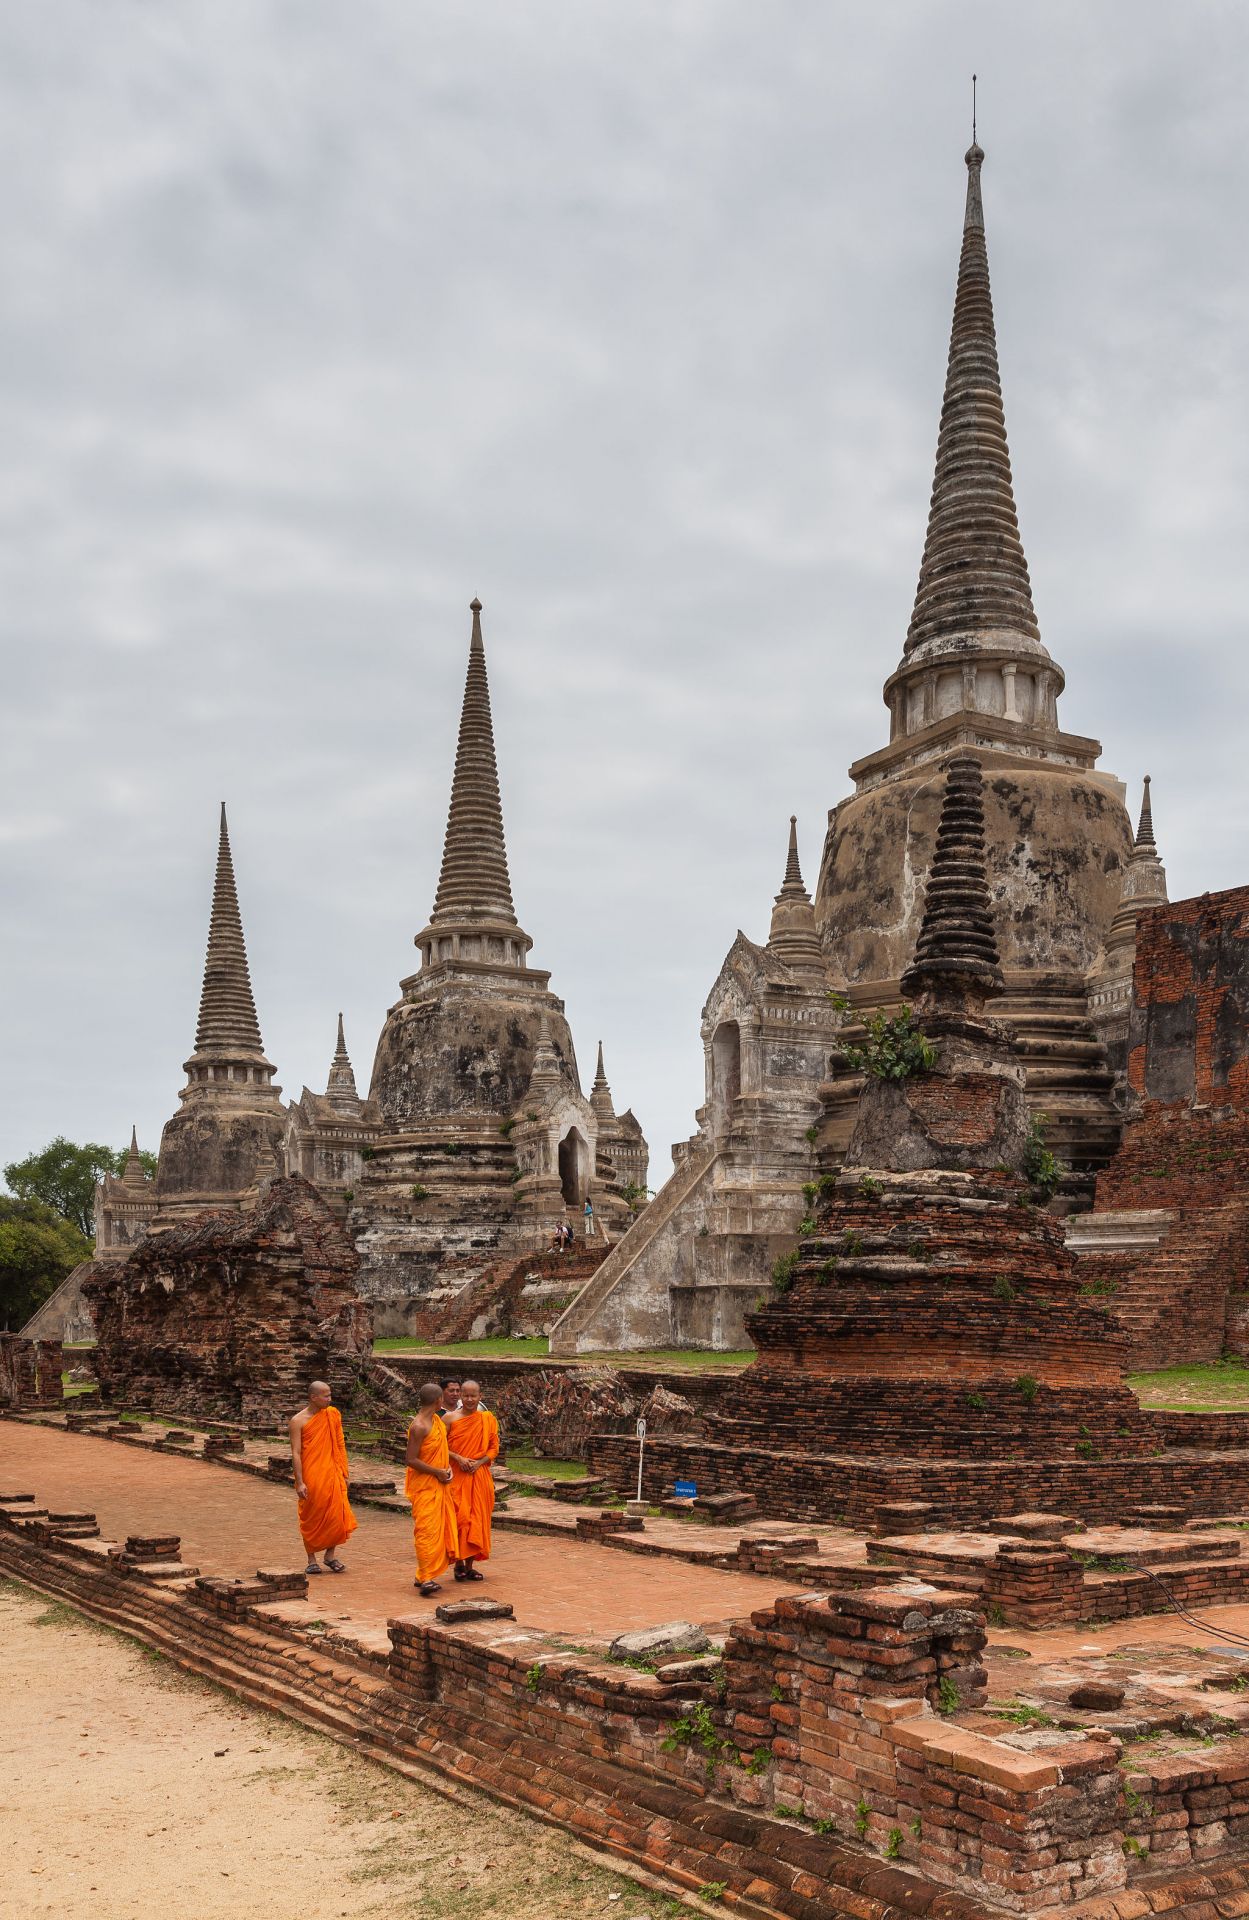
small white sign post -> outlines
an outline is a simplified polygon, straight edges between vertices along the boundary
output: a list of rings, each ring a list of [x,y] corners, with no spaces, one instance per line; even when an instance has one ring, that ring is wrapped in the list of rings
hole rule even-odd
[[[636,1501],[638,1505],[642,1505],[644,1447],[647,1430],[647,1424],[645,1418],[638,1418],[636,1429],[639,1446],[638,1472]]]

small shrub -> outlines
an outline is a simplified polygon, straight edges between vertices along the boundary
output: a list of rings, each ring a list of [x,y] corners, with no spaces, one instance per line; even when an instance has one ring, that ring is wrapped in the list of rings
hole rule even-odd
[[[525,1686],[532,1693],[536,1693],[540,1686],[544,1671],[541,1663],[535,1662],[527,1671],[525,1677]]]
[[[1107,1296],[1114,1295],[1118,1290],[1118,1282],[1105,1276],[1099,1276],[1081,1285],[1079,1289],[1081,1296]]]
[[[867,1198],[877,1198],[883,1190],[882,1183],[869,1173],[865,1172],[859,1177],[858,1186],[859,1192]]]
[[[444,1156],[449,1157],[458,1157],[461,1152],[461,1144],[457,1141],[444,1142],[442,1149]]]
[[[775,1816],[783,1819],[800,1820],[804,1817],[801,1808],[792,1806],[787,1803],[780,1802],[774,1805],[773,1810]]]
[[[819,1190],[816,1181],[805,1182],[802,1188],[802,1193],[808,1209],[812,1207],[817,1198]]]
[[[865,1799],[861,1798],[856,1806],[854,1823],[855,1829],[860,1838],[865,1838],[870,1824],[870,1809]]]
[[[1016,1297],[1016,1290],[1008,1276],[1000,1275],[994,1282],[992,1291],[995,1298],[1004,1302],[1012,1302]]]
[[[1027,1404],[1031,1404],[1035,1401],[1038,1391],[1038,1383],[1033,1376],[1025,1374],[1018,1377],[1015,1382],[1016,1389]]]
[[[832,1256],[821,1265],[817,1270],[815,1277],[818,1284],[823,1285],[831,1284],[835,1276],[837,1267],[836,1257]]]
[[[1084,1439],[1076,1443],[1076,1452],[1086,1460],[1093,1461],[1100,1459],[1100,1455],[1091,1439]]]
[[[835,1824],[831,1818],[817,1818],[812,1823],[813,1831],[820,1835],[826,1835],[834,1830]]]
[[[744,1763],[744,1770],[752,1777],[760,1775],[772,1764],[773,1756],[770,1748],[766,1746],[759,1746],[754,1751],[749,1760]]]
[[[969,1408],[975,1411],[984,1411],[987,1404],[985,1396],[977,1392],[971,1392],[966,1395],[966,1402]]]
[[[506,1140],[510,1137],[516,1123],[514,1116],[507,1118],[501,1122],[498,1129],[500,1136]]]
[[[410,1192],[411,1199],[418,1202],[422,1201],[429,1197],[429,1189],[419,1182],[412,1185]]]
[[[1048,1199],[1059,1185],[1064,1168],[1046,1144],[1044,1132],[1045,1115],[1032,1120],[1025,1144],[1021,1167],[1024,1177],[1034,1193]]]
[[[789,1253],[779,1256],[773,1264],[771,1271],[771,1280],[774,1290],[780,1293],[786,1293],[791,1289],[798,1268],[800,1256],[798,1250],[794,1249]]]
[[[960,1703],[957,1687],[948,1675],[943,1675],[938,1683],[936,1709],[941,1715],[949,1715],[957,1711]]]
[[[999,1604],[993,1603],[988,1607],[986,1615],[988,1625],[995,1628],[1003,1628],[1006,1624],[1004,1610]]]
[[[521,1181],[525,1178],[525,1169],[521,1168],[517,1168],[511,1176],[511,1184],[514,1186],[519,1185]]]
[[[784,1700],[784,1692],[778,1683],[774,1681],[771,1687],[771,1697],[774,1702],[779,1703]]]
[[[929,1071],[936,1062],[936,1051],[916,1025],[913,1010],[905,1006],[895,1015],[879,1013],[867,1020],[865,1041],[862,1048],[847,1046],[842,1050],[851,1068],[882,1080],[900,1081],[917,1073]]]
[[[1140,1841],[1131,1835],[1126,1835],[1121,1843],[1124,1854],[1140,1858],[1144,1858],[1145,1850]]]
[[[819,1128],[817,1124],[812,1124],[804,1131],[804,1138],[810,1146],[814,1146],[818,1140],[819,1136]]]
[[[930,1256],[924,1241],[914,1238],[907,1243],[906,1252],[911,1259],[925,1262],[929,1260]]]
[[[914,1838],[918,1840],[922,1838],[922,1818],[916,1817],[910,1824],[910,1830]]]
[[[815,1233],[816,1223],[814,1219],[808,1215],[801,1221],[797,1230],[800,1237],[809,1238]]]
[[[701,1238],[709,1237],[709,1228],[705,1222],[699,1229],[696,1237]]]
[[[827,1173],[820,1176],[818,1184],[818,1196],[821,1202],[830,1202],[837,1191],[837,1176]]]
[[[855,1258],[863,1252],[864,1244],[862,1236],[857,1232],[847,1232],[843,1248],[844,1254]]]
[[[345,1205],[349,1208],[354,1202],[354,1188],[348,1188],[344,1190],[343,1198]]]
[[[884,1850],[884,1857],[890,1860],[895,1860],[900,1857],[902,1846],[902,1834],[901,1829],[895,1826],[890,1829]]]
[[[531,1122],[537,1121],[540,1118],[538,1110],[532,1109],[526,1111],[526,1119]]]
[[[727,1889],[727,1882],[721,1881],[702,1883],[696,1890],[699,1897],[710,1902],[722,1900]]]
[[[1053,1728],[1057,1723],[1053,1718],[1041,1710],[1018,1701],[1013,1701],[1006,1707],[996,1711],[994,1716],[1022,1728]]]
[[[365,1144],[360,1151],[360,1156],[363,1161],[372,1161],[376,1156],[375,1150],[371,1145]]]

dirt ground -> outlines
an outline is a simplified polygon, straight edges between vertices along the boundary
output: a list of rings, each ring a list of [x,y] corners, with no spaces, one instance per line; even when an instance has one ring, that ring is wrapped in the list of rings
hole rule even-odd
[[[453,1800],[360,1758],[321,1735],[247,1707],[129,1639],[7,1580],[0,1583],[0,1832],[6,1837],[0,1915],[5,1920],[53,1914],[69,1920],[352,1920],[438,1920],[458,1912],[515,1920],[571,1920],[571,1916],[610,1915],[616,1920],[657,1920],[689,1909],[591,1864],[563,1836],[472,1794]]]

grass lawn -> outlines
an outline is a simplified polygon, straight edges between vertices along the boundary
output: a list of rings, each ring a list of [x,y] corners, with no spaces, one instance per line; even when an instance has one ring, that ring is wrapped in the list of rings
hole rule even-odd
[[[1249,1363],[1235,1357],[1202,1365],[1182,1366],[1130,1376],[1127,1382],[1144,1408],[1155,1410],[1227,1412],[1249,1411]]]
[[[541,1336],[525,1338],[494,1338],[438,1344],[411,1338],[377,1339],[373,1346],[377,1353],[426,1353],[449,1359],[498,1358],[545,1358],[548,1353],[548,1341]],[[719,1352],[691,1349],[658,1349],[627,1353],[597,1352],[576,1356],[584,1364],[667,1368],[694,1372],[741,1368],[753,1361],[755,1351]]]
[[[535,1456],[519,1450],[509,1449],[506,1463],[508,1471],[528,1476],[548,1478],[554,1480],[567,1481],[585,1478],[588,1470],[583,1463]]]

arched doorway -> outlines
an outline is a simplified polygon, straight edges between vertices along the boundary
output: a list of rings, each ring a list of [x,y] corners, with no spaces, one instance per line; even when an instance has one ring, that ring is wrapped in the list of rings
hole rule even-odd
[[[712,1042],[712,1111],[713,1133],[717,1136],[727,1133],[731,1125],[734,1105],[740,1092],[741,1078],[741,1044],[740,1029],[736,1021],[725,1021],[716,1029]]]
[[[573,1126],[558,1144],[558,1168],[561,1190],[565,1204],[577,1212],[583,1207],[590,1178],[590,1159],[588,1143],[578,1129]]]

